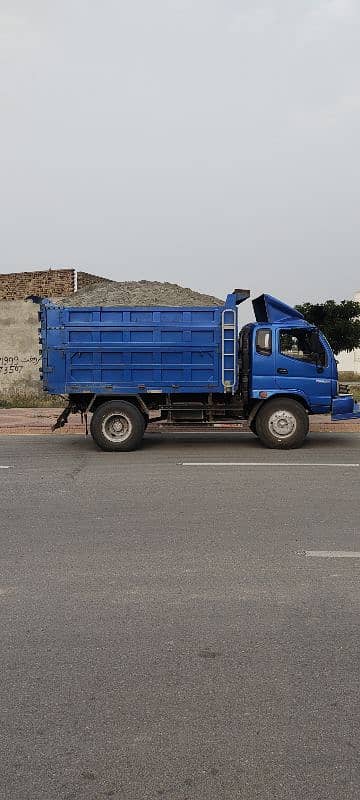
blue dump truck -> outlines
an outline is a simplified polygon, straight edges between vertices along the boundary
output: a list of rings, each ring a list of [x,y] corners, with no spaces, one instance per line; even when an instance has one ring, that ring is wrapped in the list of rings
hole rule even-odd
[[[187,307],[61,307],[45,299],[40,307],[43,389],[49,394],[68,395],[68,403],[54,427],[63,427],[71,413],[91,413],[91,434],[98,446],[105,451],[129,451],[140,447],[148,420],[157,420],[169,429],[179,424],[203,429],[236,428],[245,419],[263,445],[272,448],[287,449],[302,446],[309,429],[309,416],[315,414],[331,414],[333,420],[360,419],[360,409],[349,394],[339,392],[337,367],[333,352],[323,334],[307,322],[299,312],[269,295],[262,295],[253,301],[256,321],[239,329],[237,307],[251,295],[248,290],[233,290],[223,306]]]

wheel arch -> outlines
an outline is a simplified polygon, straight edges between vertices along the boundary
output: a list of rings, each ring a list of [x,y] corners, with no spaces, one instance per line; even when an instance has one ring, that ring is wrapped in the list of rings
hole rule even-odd
[[[283,399],[285,398],[297,402],[302,405],[305,410],[310,414],[310,409],[309,405],[304,396],[300,394],[288,392],[276,392],[270,396],[266,399],[256,400],[255,401],[251,409],[248,417],[248,421],[249,425],[254,422],[260,409],[266,404],[267,404],[273,400],[279,399]]]
[[[74,402],[78,404],[79,408],[84,411],[88,411],[92,413],[105,403],[112,401],[123,401],[134,405],[142,414],[147,421],[149,418],[149,410],[141,395],[111,394],[95,394],[93,395],[72,395],[70,399]]]

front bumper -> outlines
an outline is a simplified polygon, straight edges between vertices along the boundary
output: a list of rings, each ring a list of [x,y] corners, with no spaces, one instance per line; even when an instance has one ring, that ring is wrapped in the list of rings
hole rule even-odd
[[[360,404],[355,402],[353,396],[346,394],[344,395],[340,395],[333,400],[332,407],[332,421],[360,420]]]

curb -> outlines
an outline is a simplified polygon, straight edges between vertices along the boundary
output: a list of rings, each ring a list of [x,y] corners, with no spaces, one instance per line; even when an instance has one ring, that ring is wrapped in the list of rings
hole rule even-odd
[[[0,424],[0,436],[23,435],[69,436],[70,435],[85,435],[85,426],[80,425],[76,426],[67,425],[63,429],[59,429],[54,432],[51,431],[51,425],[4,425]],[[147,433],[158,434],[173,432],[174,433],[209,433],[211,432],[220,434],[227,433],[239,434],[250,433],[250,429],[246,426],[242,427],[232,428],[231,427],[214,429],[189,426],[175,426],[170,429],[165,427],[150,423],[147,429]],[[348,423],[320,423],[310,426],[310,433],[330,433],[334,434],[347,433],[360,434],[360,424]]]
[[[51,428],[60,413],[61,409],[47,408],[42,409],[24,408],[12,409],[0,409],[0,435],[53,435],[57,436],[84,435],[85,427],[80,418],[73,420],[63,428],[52,433]],[[315,415],[310,421],[310,432],[321,433],[360,433],[360,422],[349,421],[337,422],[331,422],[330,417],[324,418]],[[213,430],[205,425],[201,426],[179,424],[169,429],[156,422],[150,422],[147,429],[148,433],[160,433],[172,431],[178,433],[205,433]],[[249,429],[246,422],[240,423],[235,427],[218,424],[214,430],[219,433],[231,432],[236,433],[248,433]]]

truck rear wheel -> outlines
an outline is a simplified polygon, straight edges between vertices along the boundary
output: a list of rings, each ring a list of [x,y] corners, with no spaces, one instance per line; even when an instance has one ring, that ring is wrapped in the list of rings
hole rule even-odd
[[[145,427],[145,421],[140,411],[133,405],[125,401],[118,401],[114,400],[105,403],[98,407],[93,414],[90,427],[91,435],[98,446],[105,451],[131,451],[139,448],[143,438]]]
[[[298,402],[289,398],[275,398],[277,399],[267,401],[260,409],[256,418],[256,430],[259,438],[263,445],[269,448],[280,449],[294,449],[302,446],[309,430],[309,421],[307,412],[302,405]]]

